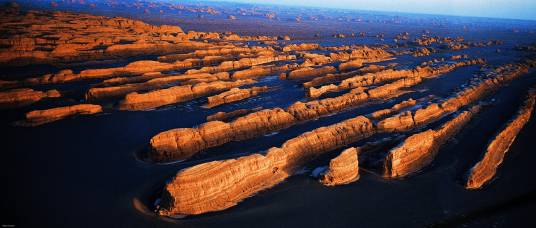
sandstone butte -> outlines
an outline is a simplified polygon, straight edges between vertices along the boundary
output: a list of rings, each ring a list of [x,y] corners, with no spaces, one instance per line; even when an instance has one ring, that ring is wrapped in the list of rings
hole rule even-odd
[[[97,100],[111,98],[122,98],[129,93],[147,91],[169,88],[177,84],[187,85],[201,83],[207,83],[219,81],[225,81],[230,80],[230,75],[226,72],[220,72],[222,73],[211,74],[207,73],[186,75],[171,75],[164,77],[151,79],[147,81],[139,83],[134,83],[105,87],[95,87],[88,90],[85,95],[86,99],[91,100]]]
[[[523,105],[519,109],[517,113],[495,137],[488,145],[485,153],[483,157],[469,172],[465,185],[466,189],[477,189],[482,187],[494,177],[498,168],[503,161],[504,157],[517,136],[526,123],[530,120],[536,101],[536,90],[532,89],[526,99]]]
[[[328,168],[325,172],[321,174],[319,180],[323,185],[330,186],[342,185],[350,183],[355,181],[359,179],[359,161],[358,163],[359,147],[358,149],[352,147],[345,150],[338,156],[330,161]]]
[[[212,108],[221,105],[235,102],[256,96],[261,93],[269,91],[270,88],[267,85],[262,87],[254,87],[242,89],[240,88],[233,88],[229,90],[213,96],[208,97],[208,103],[202,107],[208,108]]]
[[[384,161],[383,174],[385,178],[393,178],[402,177],[415,172],[430,164],[439,150],[439,148],[462,129],[471,119],[474,115],[478,113],[480,106],[473,106],[470,110],[462,112],[452,119],[444,124],[437,130],[430,129],[423,132],[414,134],[403,141],[400,145],[389,151],[389,152]]]
[[[62,95],[56,90],[50,90],[45,92],[39,91],[34,90],[29,88],[22,88],[20,89],[16,89],[0,92],[0,109],[17,108],[27,106],[37,102],[45,98],[56,98]]]
[[[399,89],[420,83],[420,77],[410,79],[401,79],[390,84],[386,84],[366,91],[356,89],[340,96],[332,98],[327,98],[320,100],[316,100],[305,103],[299,101],[294,103],[285,110],[280,108],[268,109],[253,113],[225,124],[208,122],[197,128],[182,128],[169,130],[158,134],[151,139],[150,144],[150,158],[159,162],[173,160],[179,160],[186,159],[196,153],[211,147],[219,146],[232,141],[240,141],[287,128],[299,122],[307,121],[338,112],[373,99],[385,99],[399,94]],[[209,125],[213,127],[219,125],[224,134],[214,134],[206,135],[205,125]],[[279,115],[278,120],[273,124],[266,120],[275,114]],[[389,123],[381,125],[386,129],[389,128]],[[209,136],[211,143],[204,143]]]
[[[102,112],[102,108],[100,105],[88,104],[80,104],[76,105],[54,108],[43,110],[36,110],[28,112],[25,116],[27,118],[19,125],[26,126],[36,126],[48,123],[67,118],[72,116],[81,115],[89,115],[98,113]]]
[[[339,123],[316,129],[286,141],[281,147],[274,147],[263,153],[258,153],[233,159],[209,162],[181,170],[165,185],[158,211],[159,214],[164,216],[193,215],[222,210],[233,206],[242,200],[281,182],[291,175],[301,166],[320,154],[334,150],[356,142],[371,136],[377,132],[386,132],[362,115]],[[528,71],[527,65],[505,65],[494,70],[472,83],[477,84],[468,87],[442,103],[444,107],[453,112],[480,99],[492,92],[504,82],[511,80]],[[458,128],[454,124],[437,131],[444,131],[446,136]],[[189,134],[190,139],[197,133],[185,128],[181,133]],[[436,121],[437,117],[428,117],[428,123]],[[227,130],[223,130],[210,135],[224,134]],[[214,129],[205,125],[206,130]],[[483,85],[484,90],[477,89]]]
[[[239,86],[256,83],[256,81],[249,79],[244,80],[230,81],[215,81],[207,83],[203,82],[192,85],[186,85],[176,86],[165,89],[157,90],[142,94],[135,92],[127,94],[120,104],[120,110],[130,110],[130,111],[151,109],[171,104],[188,101],[197,98],[206,96],[227,90]]]

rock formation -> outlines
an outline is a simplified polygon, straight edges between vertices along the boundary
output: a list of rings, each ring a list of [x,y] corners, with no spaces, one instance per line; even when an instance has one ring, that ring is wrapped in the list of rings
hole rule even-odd
[[[25,115],[26,119],[18,124],[20,125],[25,126],[36,126],[48,123],[67,118],[72,116],[81,115],[89,115],[98,113],[102,112],[102,108],[100,105],[86,104],[80,104],[76,105],[54,108],[43,110],[36,110],[29,112]]]
[[[125,98],[120,102],[120,110],[130,110],[130,111],[151,109],[171,104],[188,101],[197,98],[206,96],[227,90],[235,87],[255,83],[255,81],[250,79],[245,80],[229,81],[215,81],[207,83],[203,82],[192,85],[188,85],[176,86],[165,89],[157,90],[142,94],[135,92],[127,94]]]
[[[294,80],[301,80],[305,79],[312,78],[328,74],[337,72],[336,68],[332,66],[324,66],[326,67],[317,68],[307,67],[295,70],[292,71],[288,74],[287,79]]]
[[[254,87],[243,89],[238,88],[234,88],[228,91],[221,93],[220,94],[208,97],[208,103],[203,107],[208,108],[212,108],[220,105],[234,102],[246,99],[252,97],[256,96],[260,93],[265,92],[269,90],[269,86],[266,86],[262,87]]]
[[[435,130],[430,129],[420,133],[415,134],[409,137],[401,144],[390,151],[389,152],[384,162],[384,167],[383,176],[389,178],[393,178],[402,177],[415,172],[430,164],[433,160],[439,149],[443,144],[463,128],[479,110],[481,106],[474,106],[469,110],[461,113],[451,120],[442,125],[439,129]]]
[[[519,109],[517,113],[495,137],[488,145],[485,153],[483,157],[469,172],[465,187],[468,189],[476,189],[480,188],[490,181],[495,175],[498,169],[510,147],[521,130],[530,119],[536,102],[536,91],[534,89],[530,91],[528,96],[524,103]]]
[[[222,210],[233,206],[244,199],[281,182],[294,172],[301,166],[320,154],[342,147],[348,144],[367,137],[373,133],[372,124],[367,118],[360,116],[339,123],[308,132],[287,141],[280,147],[271,148],[265,155],[255,154],[234,159],[210,162],[182,170],[167,184],[164,190],[158,213],[165,216],[182,215],[192,215]]]
[[[243,116],[248,114],[254,112],[261,110],[263,108],[257,107],[259,108],[249,109],[240,109],[229,112],[218,112],[212,115],[207,116],[207,121],[225,121],[236,118],[237,117]]]
[[[45,98],[56,98],[62,95],[56,90],[51,90],[44,92],[31,89],[27,88],[23,88],[21,89],[16,89],[0,92],[0,109],[18,108],[30,105],[41,100]]]
[[[333,186],[347,184],[356,181],[359,177],[359,166],[358,157],[359,151],[355,148],[350,148],[345,150],[338,156],[330,161],[328,169],[320,175],[319,181],[324,185],[329,186]]]

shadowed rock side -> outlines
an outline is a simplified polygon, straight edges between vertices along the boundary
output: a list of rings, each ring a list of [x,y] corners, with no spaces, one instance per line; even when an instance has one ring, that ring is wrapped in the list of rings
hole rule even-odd
[[[294,172],[299,167],[318,155],[344,146],[367,137],[374,133],[372,123],[366,117],[360,116],[332,125],[316,129],[289,140],[280,147],[270,148],[265,155],[255,154],[234,159],[206,163],[182,170],[166,185],[160,205],[159,214],[168,216],[181,215],[191,215],[222,210],[235,205],[242,200],[264,189],[268,188],[281,182]]]
[[[501,132],[498,133],[488,146],[483,158],[469,171],[468,177],[465,186],[468,189],[477,189],[482,187],[494,177],[499,166],[503,161],[505,154],[508,152],[509,148],[525,124],[530,120],[536,101],[536,90],[532,89],[524,103],[519,109],[517,113]]]
[[[29,112],[25,115],[26,119],[16,124],[23,126],[36,126],[56,121],[67,118],[72,116],[81,115],[89,115],[98,113],[102,112],[102,108],[100,105],[88,104],[77,104],[79,105],[66,106],[43,110],[36,110]]]
[[[389,178],[402,177],[417,171],[430,164],[442,145],[464,127],[476,113],[478,113],[480,106],[477,105],[467,111],[461,113],[451,120],[442,125],[439,129],[435,130],[431,129],[420,133],[415,134],[409,137],[398,146],[389,152],[384,162],[384,167],[383,176]]]
[[[34,90],[29,88],[22,88],[20,89],[15,89],[7,91],[0,92],[0,109],[18,108],[28,106],[41,100],[45,98],[57,98],[62,95],[56,90],[50,90],[45,92],[39,91]]]
[[[344,185],[355,181],[359,179],[359,164],[358,160],[359,148],[350,148],[345,150],[338,156],[330,161],[328,169],[320,175],[319,181],[324,185],[329,186]]]
[[[221,93],[217,95],[208,97],[208,103],[202,107],[208,108],[212,108],[221,105],[236,102],[242,100],[259,95],[261,93],[266,92],[270,89],[267,85],[262,87],[254,87],[242,89],[238,88],[232,88],[231,90]]]
[[[217,81],[206,83],[202,82],[194,85],[189,85],[177,86],[165,89],[152,91],[147,93],[140,94],[135,92],[127,95],[124,100],[121,101],[120,106],[120,110],[130,110],[130,111],[151,109],[171,104],[188,101],[197,98],[206,96],[240,86],[257,82],[250,79],[245,80],[229,81]]]

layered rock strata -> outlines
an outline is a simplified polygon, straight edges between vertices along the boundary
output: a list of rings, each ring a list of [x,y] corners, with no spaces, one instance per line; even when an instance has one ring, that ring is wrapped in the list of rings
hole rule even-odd
[[[487,183],[492,180],[496,173],[498,168],[503,161],[506,154],[519,133],[530,119],[536,102],[536,91],[534,89],[530,91],[528,96],[524,103],[519,109],[517,113],[495,137],[488,145],[483,157],[469,172],[465,185],[466,189],[477,189],[482,187]]]
[[[351,183],[359,179],[359,162],[358,160],[359,148],[350,148],[345,150],[338,156],[330,161],[328,168],[325,172],[321,174],[319,180],[323,185],[330,186],[342,185],[346,184]]]
[[[211,74],[205,73],[201,74],[183,75],[173,75],[155,78],[141,83],[133,83],[114,86],[89,88],[84,97],[89,100],[96,100],[114,98],[122,98],[129,93],[147,91],[162,89],[171,87],[177,84],[189,84],[206,83],[224,80],[230,80],[230,75],[226,72]]]
[[[485,60],[479,59],[475,59],[473,60],[469,60],[452,64],[446,64],[436,67],[427,66],[423,67],[420,66],[410,70],[399,70],[389,69],[378,72],[365,74],[366,75],[358,75],[344,80],[337,85],[331,84],[318,88],[311,87],[307,93],[308,97],[319,97],[327,92],[336,92],[349,89],[376,84],[386,81],[404,79],[413,79],[418,80],[421,78],[428,78],[449,72],[460,67],[478,64],[483,64]]]
[[[267,92],[270,89],[267,85],[262,87],[254,87],[242,89],[240,88],[234,88],[228,91],[212,96],[208,97],[208,103],[202,107],[208,108],[212,108],[221,105],[235,102],[256,96],[263,92]]]
[[[229,81],[216,81],[207,83],[203,82],[192,85],[186,85],[176,86],[165,89],[157,90],[142,94],[135,92],[127,94],[125,98],[121,102],[119,106],[120,110],[130,110],[130,111],[151,109],[171,104],[188,101],[197,98],[206,96],[244,85],[255,83],[255,81],[250,79],[245,80]]]
[[[475,106],[467,111],[461,113],[451,120],[442,125],[439,129],[436,130],[430,129],[426,131],[412,135],[403,141],[400,145],[389,151],[389,152],[384,161],[383,172],[384,177],[389,178],[395,178],[402,177],[415,172],[430,164],[439,150],[441,146],[463,128],[479,110],[481,106]]]
[[[317,68],[307,67],[295,70],[292,71],[288,74],[287,79],[294,80],[302,80],[316,77],[332,73],[336,73],[337,71],[336,67],[330,66],[325,66],[323,67]]]
[[[302,165],[321,154],[344,146],[367,137],[374,133],[371,121],[364,117],[360,116],[339,123],[308,132],[287,141],[280,147],[275,147],[268,150],[266,154],[255,154],[238,158],[206,163],[182,170],[168,183],[164,189],[158,213],[165,216],[184,215],[192,215],[222,210],[233,206],[244,199],[281,182],[298,169]]]

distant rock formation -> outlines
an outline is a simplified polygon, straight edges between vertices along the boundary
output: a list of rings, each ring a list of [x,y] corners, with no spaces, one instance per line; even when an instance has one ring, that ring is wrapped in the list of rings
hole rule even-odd
[[[56,98],[62,96],[57,90],[51,90],[44,92],[31,89],[27,88],[22,88],[20,89],[16,89],[0,92],[0,109],[18,108],[30,105],[39,101],[45,98]]]
[[[525,125],[529,121],[534,109],[536,101],[536,90],[532,89],[523,104],[519,109],[517,113],[495,137],[488,145],[483,157],[469,172],[465,185],[466,189],[477,189],[482,187],[487,183],[492,180],[496,173],[498,168],[503,161],[505,154],[508,152],[509,148]]]
[[[26,119],[18,123],[18,125],[25,126],[36,126],[56,121],[67,118],[72,116],[81,115],[89,115],[98,113],[102,112],[102,108],[100,105],[88,104],[80,104],[76,105],[54,108],[43,110],[36,110],[26,113]]]

